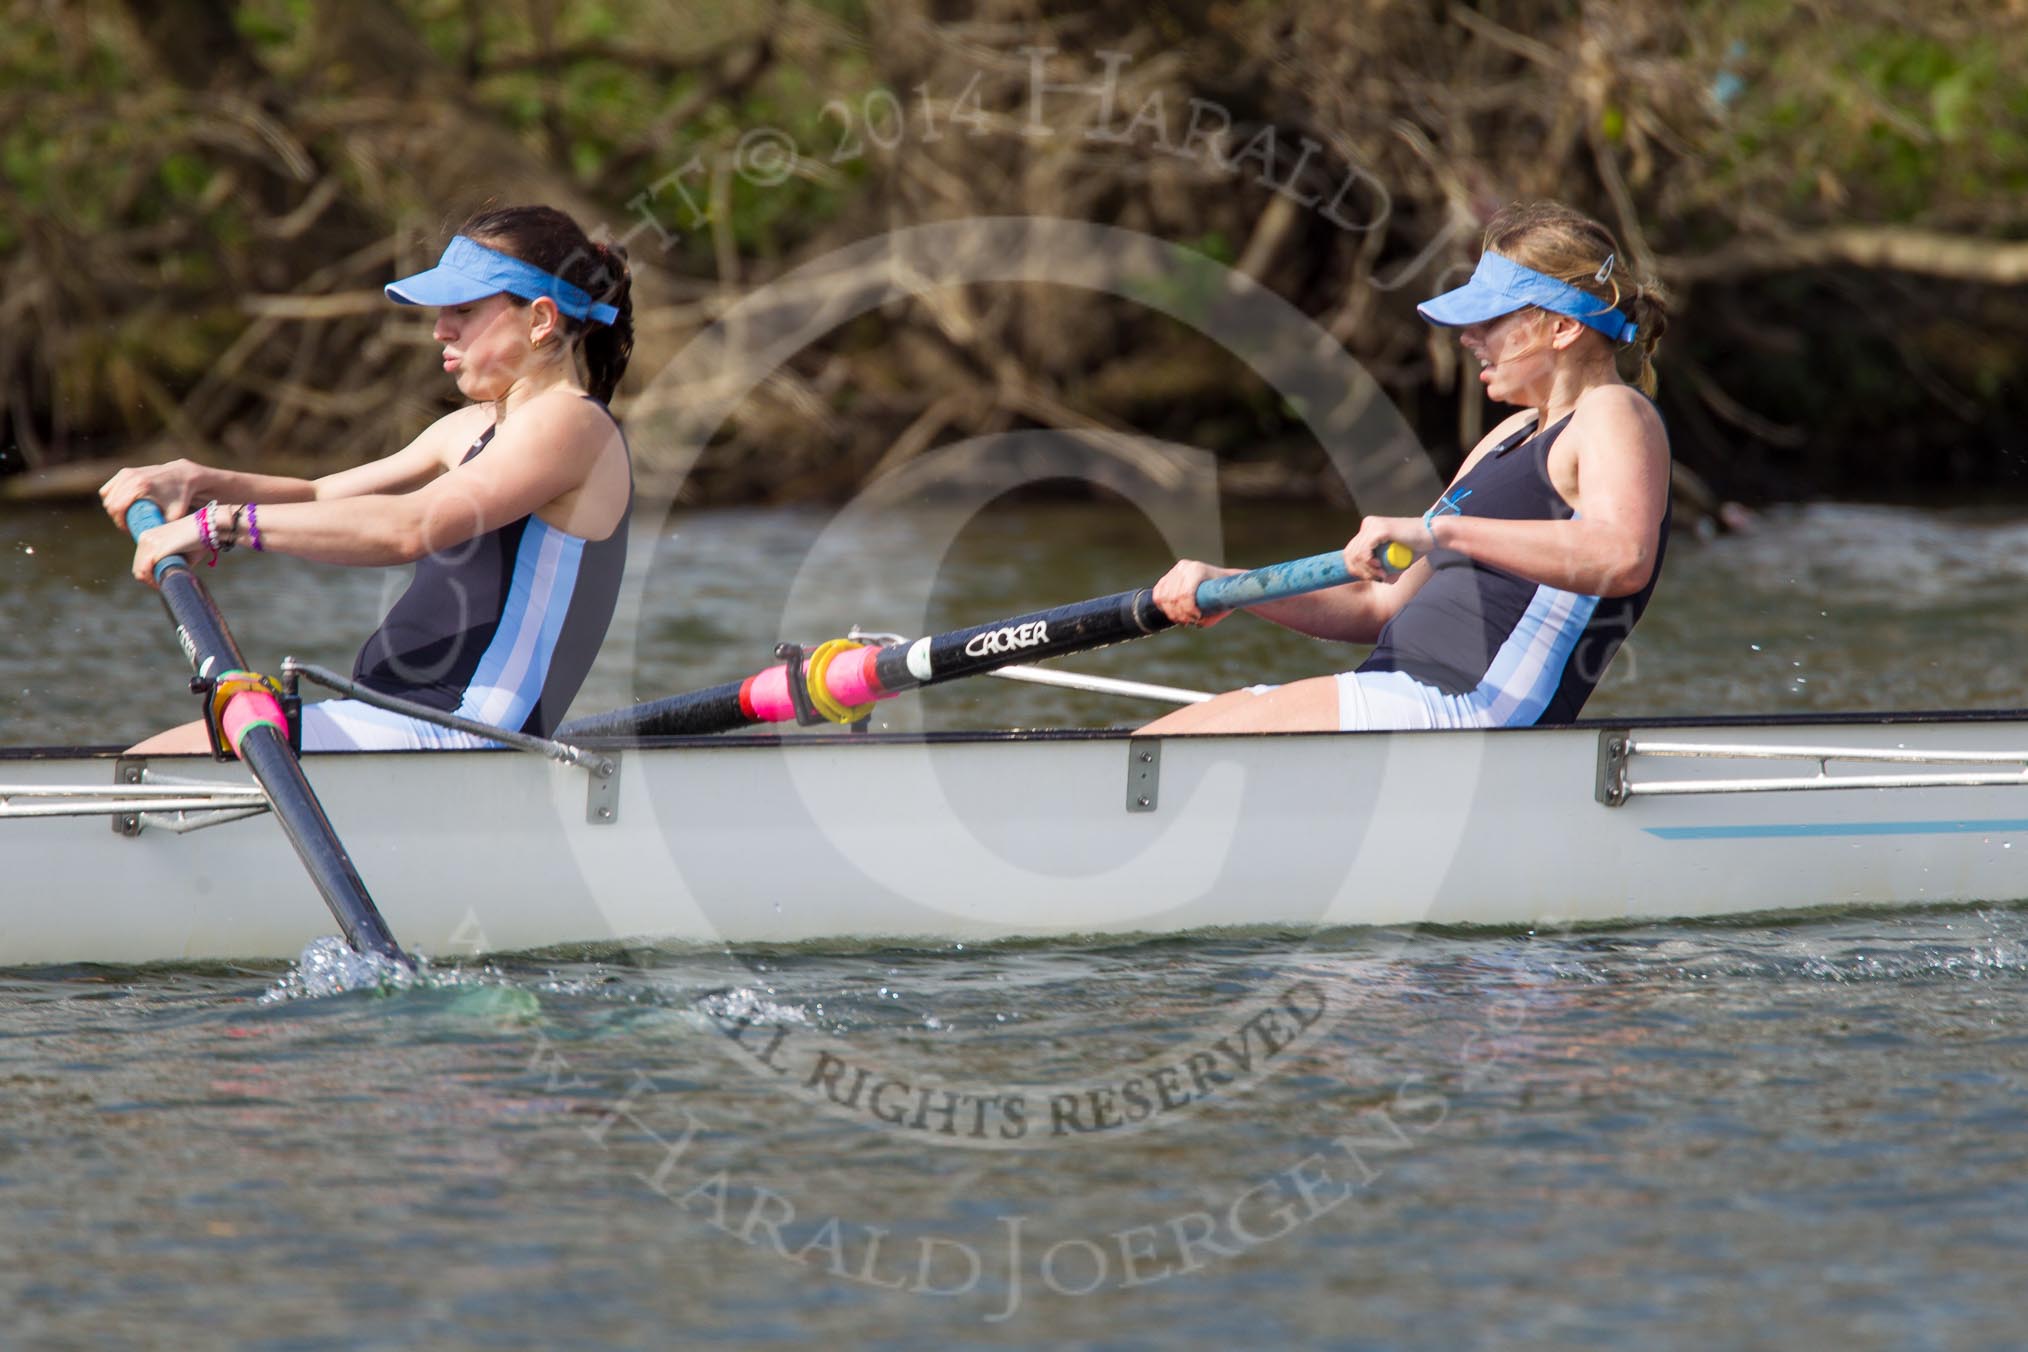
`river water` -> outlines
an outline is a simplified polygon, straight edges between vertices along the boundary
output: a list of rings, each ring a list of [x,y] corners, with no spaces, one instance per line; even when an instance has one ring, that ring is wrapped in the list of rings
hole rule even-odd
[[[821,1338],[850,1347],[2018,1347],[2024,1306],[2017,1266],[2028,1232],[2028,914],[2005,898],[1979,907],[1585,932],[1205,936],[1117,946],[1020,945],[930,952],[556,953],[441,964],[416,985],[328,993],[327,953],[286,964],[0,970],[0,1287],[7,1347],[789,1347]],[[2028,601],[2028,517],[2004,511],[1825,506],[1771,514],[1752,536],[1678,541],[1652,612],[1586,713],[1608,715],[2017,706]],[[841,527],[824,512],[683,512],[637,522],[648,584],[579,709],[721,681],[757,668],[782,634],[819,639],[852,623],[916,633],[1146,583],[1170,552],[1140,518],[1105,507],[1023,504],[952,525],[933,512]],[[0,700],[7,744],[109,744],[189,716],[181,662],[151,596],[120,576],[126,550],[100,517],[19,508],[0,518]],[[391,595],[384,576],[233,555],[212,575],[221,604],[257,664],[287,652],[342,667]],[[1064,666],[1206,689],[1335,669],[1344,657],[1244,618],[1067,662]],[[1127,724],[1153,708],[982,678],[884,707],[893,726],[969,727]],[[1322,509],[1228,512],[1223,554],[1249,564],[1331,547],[1347,523]],[[1101,1129],[1102,1108],[1008,1101],[1039,1080],[1105,1080],[1109,1067],[1149,1067],[1135,1129]],[[761,1030],[834,1055],[806,1085],[766,1073]],[[926,1085],[1003,1086],[942,1132]],[[1281,1023],[1232,1026],[1236,992],[1281,997]],[[893,1086],[882,1109],[850,1089],[859,1070]],[[4,893],[10,911],[90,903]]]

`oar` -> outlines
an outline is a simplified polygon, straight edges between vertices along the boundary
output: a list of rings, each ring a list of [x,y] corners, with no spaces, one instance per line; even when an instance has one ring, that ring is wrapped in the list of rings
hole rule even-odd
[[[823,661],[816,685],[836,707],[854,709],[914,689],[1154,634],[1172,626],[1145,587],[918,639],[856,649]],[[561,738],[704,734],[795,719],[807,696],[789,680],[790,659],[745,679],[572,721],[556,732]],[[1196,592],[1197,607],[1207,616],[1353,582],[1341,552],[1330,552],[1206,581]],[[1413,557],[1399,544],[1388,546],[1388,565],[1405,568]],[[814,661],[803,661],[799,680],[809,684]]]
[[[406,964],[410,961],[394,939],[304,775],[287,737],[285,715],[271,693],[247,688],[231,696],[218,721],[228,741],[268,797],[270,806],[350,945],[358,952],[378,954]],[[169,556],[156,565],[155,578],[181,644],[197,676],[208,679],[246,670],[245,662],[209,593],[182,556]],[[165,520],[156,503],[143,499],[127,510],[126,526],[134,537]]]

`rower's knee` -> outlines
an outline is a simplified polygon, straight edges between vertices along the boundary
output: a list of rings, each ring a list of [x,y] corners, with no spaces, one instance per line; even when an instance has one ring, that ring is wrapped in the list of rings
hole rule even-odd
[[[141,755],[207,754],[209,749],[205,724],[200,720],[175,727],[154,735],[130,747],[126,754]]]
[[[1227,691],[1210,699],[1180,708],[1141,727],[1136,735],[1182,735],[1232,730],[1228,725],[1257,697],[1249,690]]]
[[[1340,727],[1337,689],[1334,677],[1309,678],[1281,686],[1249,688],[1226,692],[1209,701],[1178,710],[1138,730],[1143,735],[1217,734],[1304,731],[1335,731]]]

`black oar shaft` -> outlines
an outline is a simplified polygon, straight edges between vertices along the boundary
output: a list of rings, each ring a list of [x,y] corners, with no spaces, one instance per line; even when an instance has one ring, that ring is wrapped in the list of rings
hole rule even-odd
[[[273,812],[347,940],[356,951],[407,961],[307,780],[285,736],[270,725],[257,724],[244,730],[237,747],[241,758],[269,798]],[[196,675],[213,678],[225,672],[245,669],[244,659],[208,591],[183,559],[175,556],[158,565],[156,577],[164,605],[177,628],[180,643]],[[128,515],[129,530],[134,535],[163,520],[152,502],[137,503]]]
[[[1088,650],[1156,632],[1171,625],[1144,588],[974,626],[915,641],[883,645],[875,659],[878,682],[886,695],[986,672],[1000,667]],[[750,713],[740,699],[746,681],[735,681],[570,721],[556,732],[560,738],[708,735],[770,721]]]
[[[1171,626],[1171,621],[1155,606],[1150,591],[1139,589],[956,630],[910,644],[887,644],[876,659],[876,673],[884,690],[897,691],[985,673],[1001,667],[1075,653],[1149,635]]]
[[[375,953],[398,960],[406,959],[303,773],[285,737],[265,726],[248,729],[239,744],[239,755],[270,797],[275,815],[349,944],[357,951]]]
[[[1156,605],[1149,589],[1114,594],[907,642],[884,644],[872,658],[876,690],[840,694],[841,686],[827,681],[835,699],[885,698],[906,690],[1143,637],[1171,627],[1172,622]],[[777,668],[774,672],[572,721],[556,731],[559,738],[712,734],[789,717]],[[1211,615],[1342,585],[1354,580],[1341,553],[1331,552],[1210,579],[1198,585],[1195,598],[1201,613]],[[765,676],[775,679],[771,712],[755,713],[755,687]]]
[[[569,721],[556,730],[556,737],[568,740],[605,737],[710,735],[762,722],[743,711],[740,696],[744,681],[734,681]]]

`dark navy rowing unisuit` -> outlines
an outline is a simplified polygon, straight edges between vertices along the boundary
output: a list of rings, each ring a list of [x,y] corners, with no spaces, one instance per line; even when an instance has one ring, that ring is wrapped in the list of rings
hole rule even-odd
[[[1396,671],[1479,706],[1492,727],[1573,721],[1622,642],[1645,609],[1661,573],[1671,514],[1665,507],[1650,578],[1638,592],[1617,599],[1580,595],[1533,582],[1441,547],[1428,553],[1432,575],[1381,632],[1377,646],[1359,671]],[[1553,485],[1547,468],[1550,449],[1569,422],[1569,416],[1533,436],[1532,423],[1507,438],[1452,487],[1452,500],[1469,491],[1460,508],[1465,515],[1514,520],[1567,520],[1577,515]]]
[[[545,736],[558,724],[582,684],[603,641],[615,608],[626,559],[629,509],[609,538],[592,542],[559,530],[531,515],[419,560],[411,583],[358,655],[353,679],[370,689],[502,727]],[[494,434],[489,426],[463,457],[466,462],[481,453]]]

